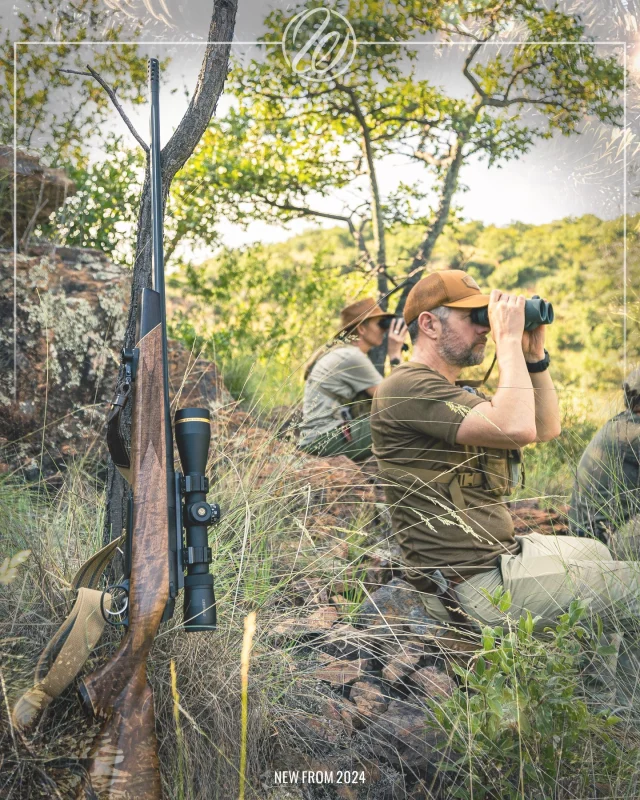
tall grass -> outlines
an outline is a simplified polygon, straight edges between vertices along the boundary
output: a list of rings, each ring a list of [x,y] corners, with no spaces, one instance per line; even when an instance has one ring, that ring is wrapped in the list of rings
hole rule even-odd
[[[410,782],[426,797],[552,797],[557,800],[593,797],[632,797],[637,764],[635,727],[581,706],[577,719],[568,713],[578,702],[580,657],[564,652],[578,641],[574,625],[553,651],[532,635],[478,638],[477,644],[495,674],[491,681],[479,674],[479,661],[435,651],[420,663],[457,663],[461,690],[449,701],[436,701],[439,731],[444,736],[440,777],[386,763],[390,740],[381,720],[371,720],[350,738],[340,732],[330,744],[314,731],[325,722],[325,700],[341,698],[313,674],[330,646],[330,633],[308,639],[276,633],[278,624],[307,616],[317,603],[326,606],[340,581],[340,622],[356,623],[360,604],[378,588],[367,579],[366,560],[371,551],[391,545],[387,513],[364,472],[345,465],[328,470],[326,463],[306,456],[276,437],[274,429],[256,427],[250,414],[222,410],[214,418],[209,475],[216,476],[209,499],[220,503],[225,516],[210,532],[219,620],[218,633],[184,633],[180,613],[159,631],[148,667],[154,691],[164,793],[168,799],[227,800],[244,791],[246,798],[269,797],[267,769],[329,760],[333,765],[364,764],[382,758],[359,796],[371,799],[408,796]],[[0,562],[19,551],[32,551],[11,582],[0,587],[0,667],[8,700],[0,706],[0,797],[11,799],[53,795],[51,778],[64,790],[80,780],[75,760],[87,750],[98,728],[84,721],[72,688],[49,707],[36,733],[25,743],[11,733],[6,708],[29,684],[38,655],[70,608],[69,582],[77,567],[101,545],[104,499],[95,464],[72,461],[55,491],[9,479],[0,482]],[[536,446],[531,455],[529,493],[545,495],[556,480],[566,496],[571,470],[591,430],[576,416],[559,444]],[[382,629],[362,629],[351,635],[382,664],[392,654],[405,653],[417,637],[402,626],[409,618]],[[523,727],[541,708],[552,717],[554,749],[546,759],[539,736]],[[257,624],[251,656],[244,659],[246,691],[242,692],[244,622],[254,612]],[[119,634],[108,629],[87,667],[91,669],[116,648]],[[390,691],[408,707],[425,714],[425,699],[399,685]],[[598,645],[588,638],[581,644],[583,657],[592,658]],[[580,758],[567,754],[579,725]],[[486,714],[471,707],[485,688]],[[491,692],[501,685],[504,691],[499,709]],[[519,717],[508,716],[516,698]],[[569,471],[560,480],[558,464]],[[295,588],[303,578],[309,589]],[[494,764],[499,749],[504,760]]]

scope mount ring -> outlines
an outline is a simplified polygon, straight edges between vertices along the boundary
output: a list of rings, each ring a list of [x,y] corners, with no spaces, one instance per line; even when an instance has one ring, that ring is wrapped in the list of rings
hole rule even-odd
[[[103,619],[109,624],[114,627],[127,626],[126,615],[129,603],[129,585],[121,583],[107,586],[101,595],[100,602],[100,609]],[[112,598],[116,598],[116,610],[106,609],[104,605],[104,599],[106,594],[111,594]],[[121,607],[117,607],[119,598],[122,598],[121,603]],[[112,618],[114,617],[121,617],[117,620]]]

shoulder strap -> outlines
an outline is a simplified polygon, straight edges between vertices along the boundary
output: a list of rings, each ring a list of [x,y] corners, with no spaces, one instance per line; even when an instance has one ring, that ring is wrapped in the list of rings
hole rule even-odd
[[[21,696],[13,707],[12,716],[13,725],[21,732],[28,732],[37,722],[45,708],[66,689],[78,674],[101,637],[105,623],[101,606],[108,611],[111,607],[111,595],[96,588],[101,575],[115,553],[118,546],[124,543],[124,534],[96,553],[79,569],[72,581],[72,588],[78,592],[73,608],[45,648],[38,661],[36,668],[34,685]]]

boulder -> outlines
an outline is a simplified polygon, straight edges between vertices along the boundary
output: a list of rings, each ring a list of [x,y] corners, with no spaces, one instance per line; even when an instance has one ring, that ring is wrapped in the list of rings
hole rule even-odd
[[[63,468],[67,457],[85,454],[90,451],[99,459],[107,453],[104,444],[104,422],[116,381],[128,307],[131,275],[130,270],[112,262],[101,251],[42,245],[16,255],[16,326],[14,332],[14,252],[0,249],[0,317],[12,321],[0,330],[0,361],[4,367],[0,372],[0,445],[12,445],[2,451],[12,468],[21,468],[27,478],[37,478],[40,473],[40,451],[44,450],[42,473],[47,477]],[[184,405],[205,405],[213,411],[231,400],[213,363],[195,358],[181,342],[169,341],[170,391]],[[45,423],[44,446],[40,431]]]
[[[411,651],[393,657],[383,668],[382,673],[382,677],[391,683],[395,682],[408,675],[415,670],[422,655],[422,652],[411,652]]]
[[[407,582],[399,578],[394,578],[387,585],[383,586],[369,596],[363,603],[358,613],[357,622],[362,625],[375,629],[382,634],[393,632],[405,632],[410,630],[410,626],[419,628],[419,635],[423,635],[431,627],[438,625],[427,613],[417,590]]]

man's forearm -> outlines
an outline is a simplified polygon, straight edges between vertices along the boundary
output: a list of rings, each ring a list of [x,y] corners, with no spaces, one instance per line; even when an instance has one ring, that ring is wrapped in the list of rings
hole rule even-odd
[[[549,369],[539,373],[532,373],[530,377],[534,391],[535,403],[535,416],[537,436],[536,441],[548,441],[559,435],[561,431],[560,413],[557,393],[552,380]]]

